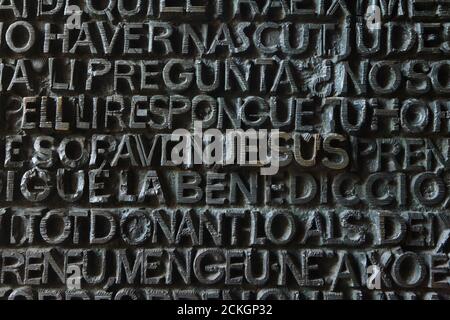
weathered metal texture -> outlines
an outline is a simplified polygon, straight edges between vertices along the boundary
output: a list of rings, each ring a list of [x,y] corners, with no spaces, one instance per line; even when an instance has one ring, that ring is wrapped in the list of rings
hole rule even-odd
[[[135,0],[75,1],[67,0],[1,1],[0,6],[1,191],[0,196],[0,297],[7,299],[449,299],[450,178],[449,174],[450,86],[450,1],[438,0],[254,0]],[[246,158],[251,148],[244,142],[220,134],[235,129],[262,134],[271,152],[262,153],[260,143],[255,163]],[[193,132],[193,145],[185,148],[172,135],[179,128]],[[243,157],[244,162],[222,162],[217,152]],[[274,150],[274,135],[278,129],[278,148]],[[177,164],[173,159],[178,153],[184,161]],[[271,163],[275,171],[264,175]]]

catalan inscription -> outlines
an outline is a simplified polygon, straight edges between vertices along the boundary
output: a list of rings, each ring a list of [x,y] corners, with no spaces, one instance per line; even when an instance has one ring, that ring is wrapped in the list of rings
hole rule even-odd
[[[0,257],[0,299],[82,300],[236,299],[241,300],[450,299],[450,0],[0,0]]]

